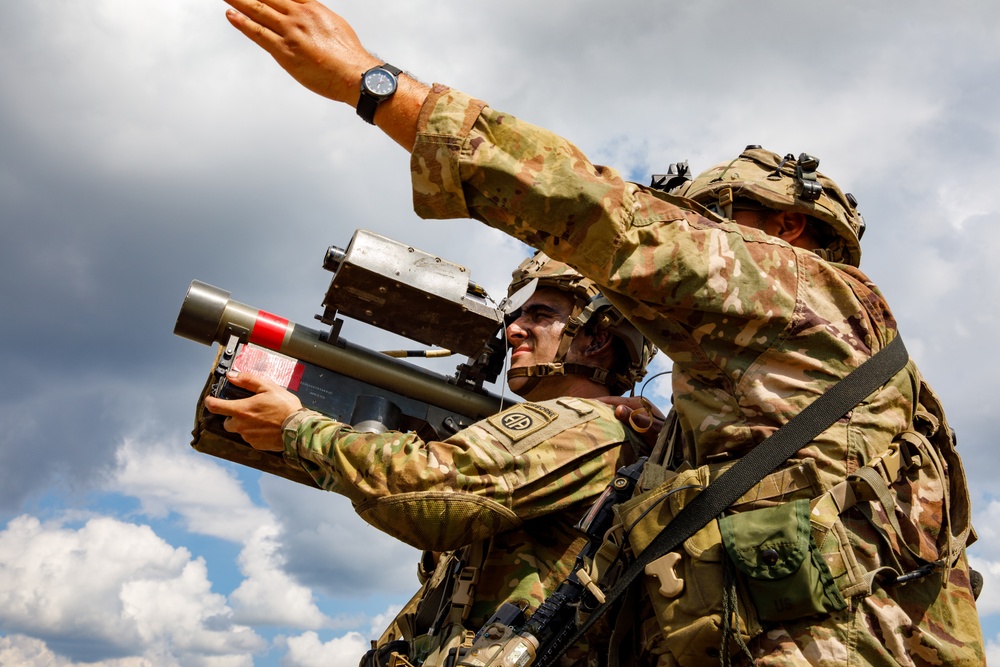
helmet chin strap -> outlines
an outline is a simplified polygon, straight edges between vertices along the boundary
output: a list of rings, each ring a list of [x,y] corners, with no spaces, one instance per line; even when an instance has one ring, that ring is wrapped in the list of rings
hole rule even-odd
[[[607,369],[575,363],[551,362],[547,363],[509,369],[506,376],[509,383],[510,379],[525,377],[529,380],[515,392],[522,396],[529,393],[535,389],[543,378],[548,377],[570,375],[581,375],[602,385],[610,387],[613,376]]]
[[[524,397],[536,388],[540,381],[542,376],[534,371],[542,367],[538,365],[533,366],[507,370],[506,379],[509,384],[512,379],[520,377],[526,377],[529,379],[521,387],[512,391],[522,397]]]

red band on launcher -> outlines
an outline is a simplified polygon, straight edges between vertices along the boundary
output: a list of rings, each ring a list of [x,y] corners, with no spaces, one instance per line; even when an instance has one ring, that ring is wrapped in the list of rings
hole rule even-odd
[[[281,349],[289,323],[287,319],[263,311],[259,311],[249,338],[250,342],[275,350]]]

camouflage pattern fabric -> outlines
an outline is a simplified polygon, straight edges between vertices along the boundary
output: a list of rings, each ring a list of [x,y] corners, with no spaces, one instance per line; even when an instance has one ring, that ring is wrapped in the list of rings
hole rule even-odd
[[[415,435],[392,432],[382,434],[356,433],[348,426],[314,412],[297,412],[285,426],[285,458],[310,473],[321,488],[349,497],[361,517],[383,531],[419,549],[438,552],[454,550],[480,540],[488,544],[466,628],[477,631],[502,602],[508,601],[533,610],[567,577],[584,540],[574,525],[613,478],[616,470],[636,458],[622,423],[614,417],[613,408],[599,402],[570,397],[535,403],[521,403],[476,424],[441,442],[424,442]]]
[[[881,293],[858,268],[823,261],[817,255],[719,217],[692,202],[627,182],[613,169],[592,164],[574,145],[547,131],[497,111],[461,93],[436,84],[423,107],[411,164],[415,212],[426,218],[475,218],[569,264],[598,283],[605,295],[674,362],[673,398],[682,428],[686,459],[693,467],[735,460],[768,436],[898,335],[895,321]],[[857,558],[870,573],[901,558],[903,542],[932,559],[948,554],[951,517],[942,511],[948,490],[960,513],[969,509],[965,479],[940,407],[913,363],[799,453],[789,466],[807,459],[814,463],[823,489],[829,489],[885,451],[896,436],[911,426],[920,405],[936,415],[935,443],[949,464],[935,468],[926,461],[909,475],[893,509],[867,502],[868,520],[857,506],[843,516]],[[774,625],[751,645],[759,665],[971,665],[984,663],[984,648],[963,554],[955,566],[905,584],[874,588],[849,600],[849,609],[836,615]],[[873,528],[889,512],[897,514],[904,533],[881,535]]]

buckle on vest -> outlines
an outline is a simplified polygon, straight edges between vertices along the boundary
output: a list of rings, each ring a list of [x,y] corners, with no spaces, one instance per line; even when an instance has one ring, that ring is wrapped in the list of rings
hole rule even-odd
[[[470,613],[473,601],[473,591],[475,586],[478,582],[479,574],[479,567],[467,566],[462,569],[456,579],[454,592],[452,596],[452,612],[459,611],[459,621],[465,621]]]

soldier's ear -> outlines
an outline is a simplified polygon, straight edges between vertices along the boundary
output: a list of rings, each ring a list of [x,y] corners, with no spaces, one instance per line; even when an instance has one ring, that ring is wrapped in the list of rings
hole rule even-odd
[[[794,244],[796,240],[801,239],[808,231],[808,217],[799,212],[789,211],[781,211],[769,216],[765,224],[765,231],[769,234],[777,237],[789,243]]]
[[[584,351],[587,356],[599,356],[607,352],[611,351],[613,339],[613,336],[605,329],[597,328],[590,336],[590,340]]]

